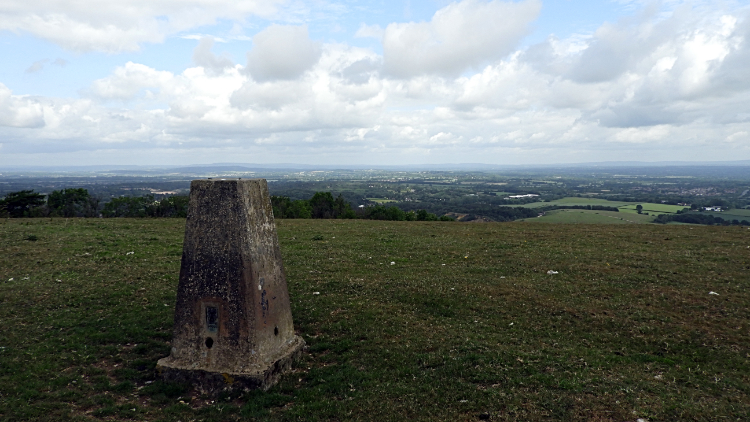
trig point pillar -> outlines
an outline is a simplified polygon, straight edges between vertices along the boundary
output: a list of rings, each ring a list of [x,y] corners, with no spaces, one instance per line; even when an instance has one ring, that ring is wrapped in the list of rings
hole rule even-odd
[[[174,320],[174,331],[170,356],[159,360],[156,367],[163,379],[190,383],[203,392],[213,394],[223,390],[267,389],[278,381],[281,375],[300,353],[305,343],[294,331],[289,298],[266,180],[215,179],[192,181]]]

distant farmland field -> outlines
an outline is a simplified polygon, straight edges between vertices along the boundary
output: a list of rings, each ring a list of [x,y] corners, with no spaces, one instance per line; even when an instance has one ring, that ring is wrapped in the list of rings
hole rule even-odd
[[[378,203],[386,203],[397,202],[396,200],[381,198],[366,198],[370,201],[372,201]]]
[[[626,212],[637,213],[636,206],[640,204],[643,207],[642,212],[646,213],[667,214],[675,213],[680,210],[689,209],[688,207],[673,205],[650,203],[630,203],[629,205],[619,206],[620,212]]]
[[[270,391],[212,398],[195,393],[190,386],[160,382],[155,371],[156,361],[169,353],[185,220],[175,219],[112,219],[5,219],[0,226],[0,421],[127,420],[161,421],[310,420],[366,421],[587,420],[607,421],[750,420],[750,256],[748,228],[719,226],[418,222],[351,220],[277,220],[295,327],[310,347],[292,372]],[[597,218],[637,216],[629,213],[600,213]]]
[[[610,201],[603,199],[571,197],[568,197],[548,202],[536,202],[516,206],[520,206],[532,208],[536,208],[554,205],[580,206],[593,205],[599,205],[617,207],[635,204],[630,202]]]
[[[604,206],[617,207],[619,212],[608,212],[596,210],[569,210],[565,212],[558,210],[547,212],[545,216],[534,219],[529,219],[525,221],[531,221],[555,223],[579,223],[602,224],[637,223],[651,223],[658,214],[672,214],[687,207],[681,206],[642,202],[634,202],[612,201],[594,198],[567,197],[547,202],[536,202],[517,206],[532,208],[539,208],[547,206]],[[643,207],[642,214],[638,214],[636,208],[639,204]]]
[[[553,223],[575,223],[598,224],[621,224],[648,223],[652,221],[654,217],[644,215],[607,211],[571,209],[570,210],[563,209],[546,212],[544,216],[522,220],[528,222]]]
[[[730,221],[735,219],[739,221],[746,220],[750,220],[750,210],[746,209],[732,209],[727,211],[721,212],[715,212],[703,211],[702,213],[710,215],[724,219]]]

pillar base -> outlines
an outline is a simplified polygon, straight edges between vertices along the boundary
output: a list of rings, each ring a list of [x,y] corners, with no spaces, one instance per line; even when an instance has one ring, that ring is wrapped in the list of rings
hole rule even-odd
[[[156,367],[159,377],[165,381],[182,383],[192,385],[199,393],[215,396],[222,392],[233,392],[237,391],[244,392],[257,389],[268,390],[280,380],[282,375],[290,370],[293,362],[299,359],[306,344],[301,337],[295,336],[293,341],[281,357],[264,368],[251,372],[244,372],[238,373],[233,371],[219,372],[207,369],[186,367],[174,361],[169,357],[162,358],[157,363]]]

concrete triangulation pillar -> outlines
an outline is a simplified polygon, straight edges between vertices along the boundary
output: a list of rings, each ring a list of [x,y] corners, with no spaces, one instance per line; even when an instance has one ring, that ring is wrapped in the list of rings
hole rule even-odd
[[[192,181],[174,320],[174,331],[170,356],[159,360],[157,369],[163,379],[191,383],[200,391],[211,394],[224,390],[267,389],[278,381],[282,373],[291,368],[292,361],[299,356],[305,343],[294,331],[288,292],[266,180],[262,179],[210,179]]]

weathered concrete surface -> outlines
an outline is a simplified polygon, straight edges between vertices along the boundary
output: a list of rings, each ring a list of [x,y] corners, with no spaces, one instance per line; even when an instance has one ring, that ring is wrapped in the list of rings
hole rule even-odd
[[[174,332],[170,356],[159,360],[156,368],[164,379],[193,383],[200,390],[209,394],[229,389],[266,389],[273,385],[301,352],[305,342],[294,333],[288,293],[267,185],[265,179],[229,180],[209,180],[192,181],[174,321]]]

